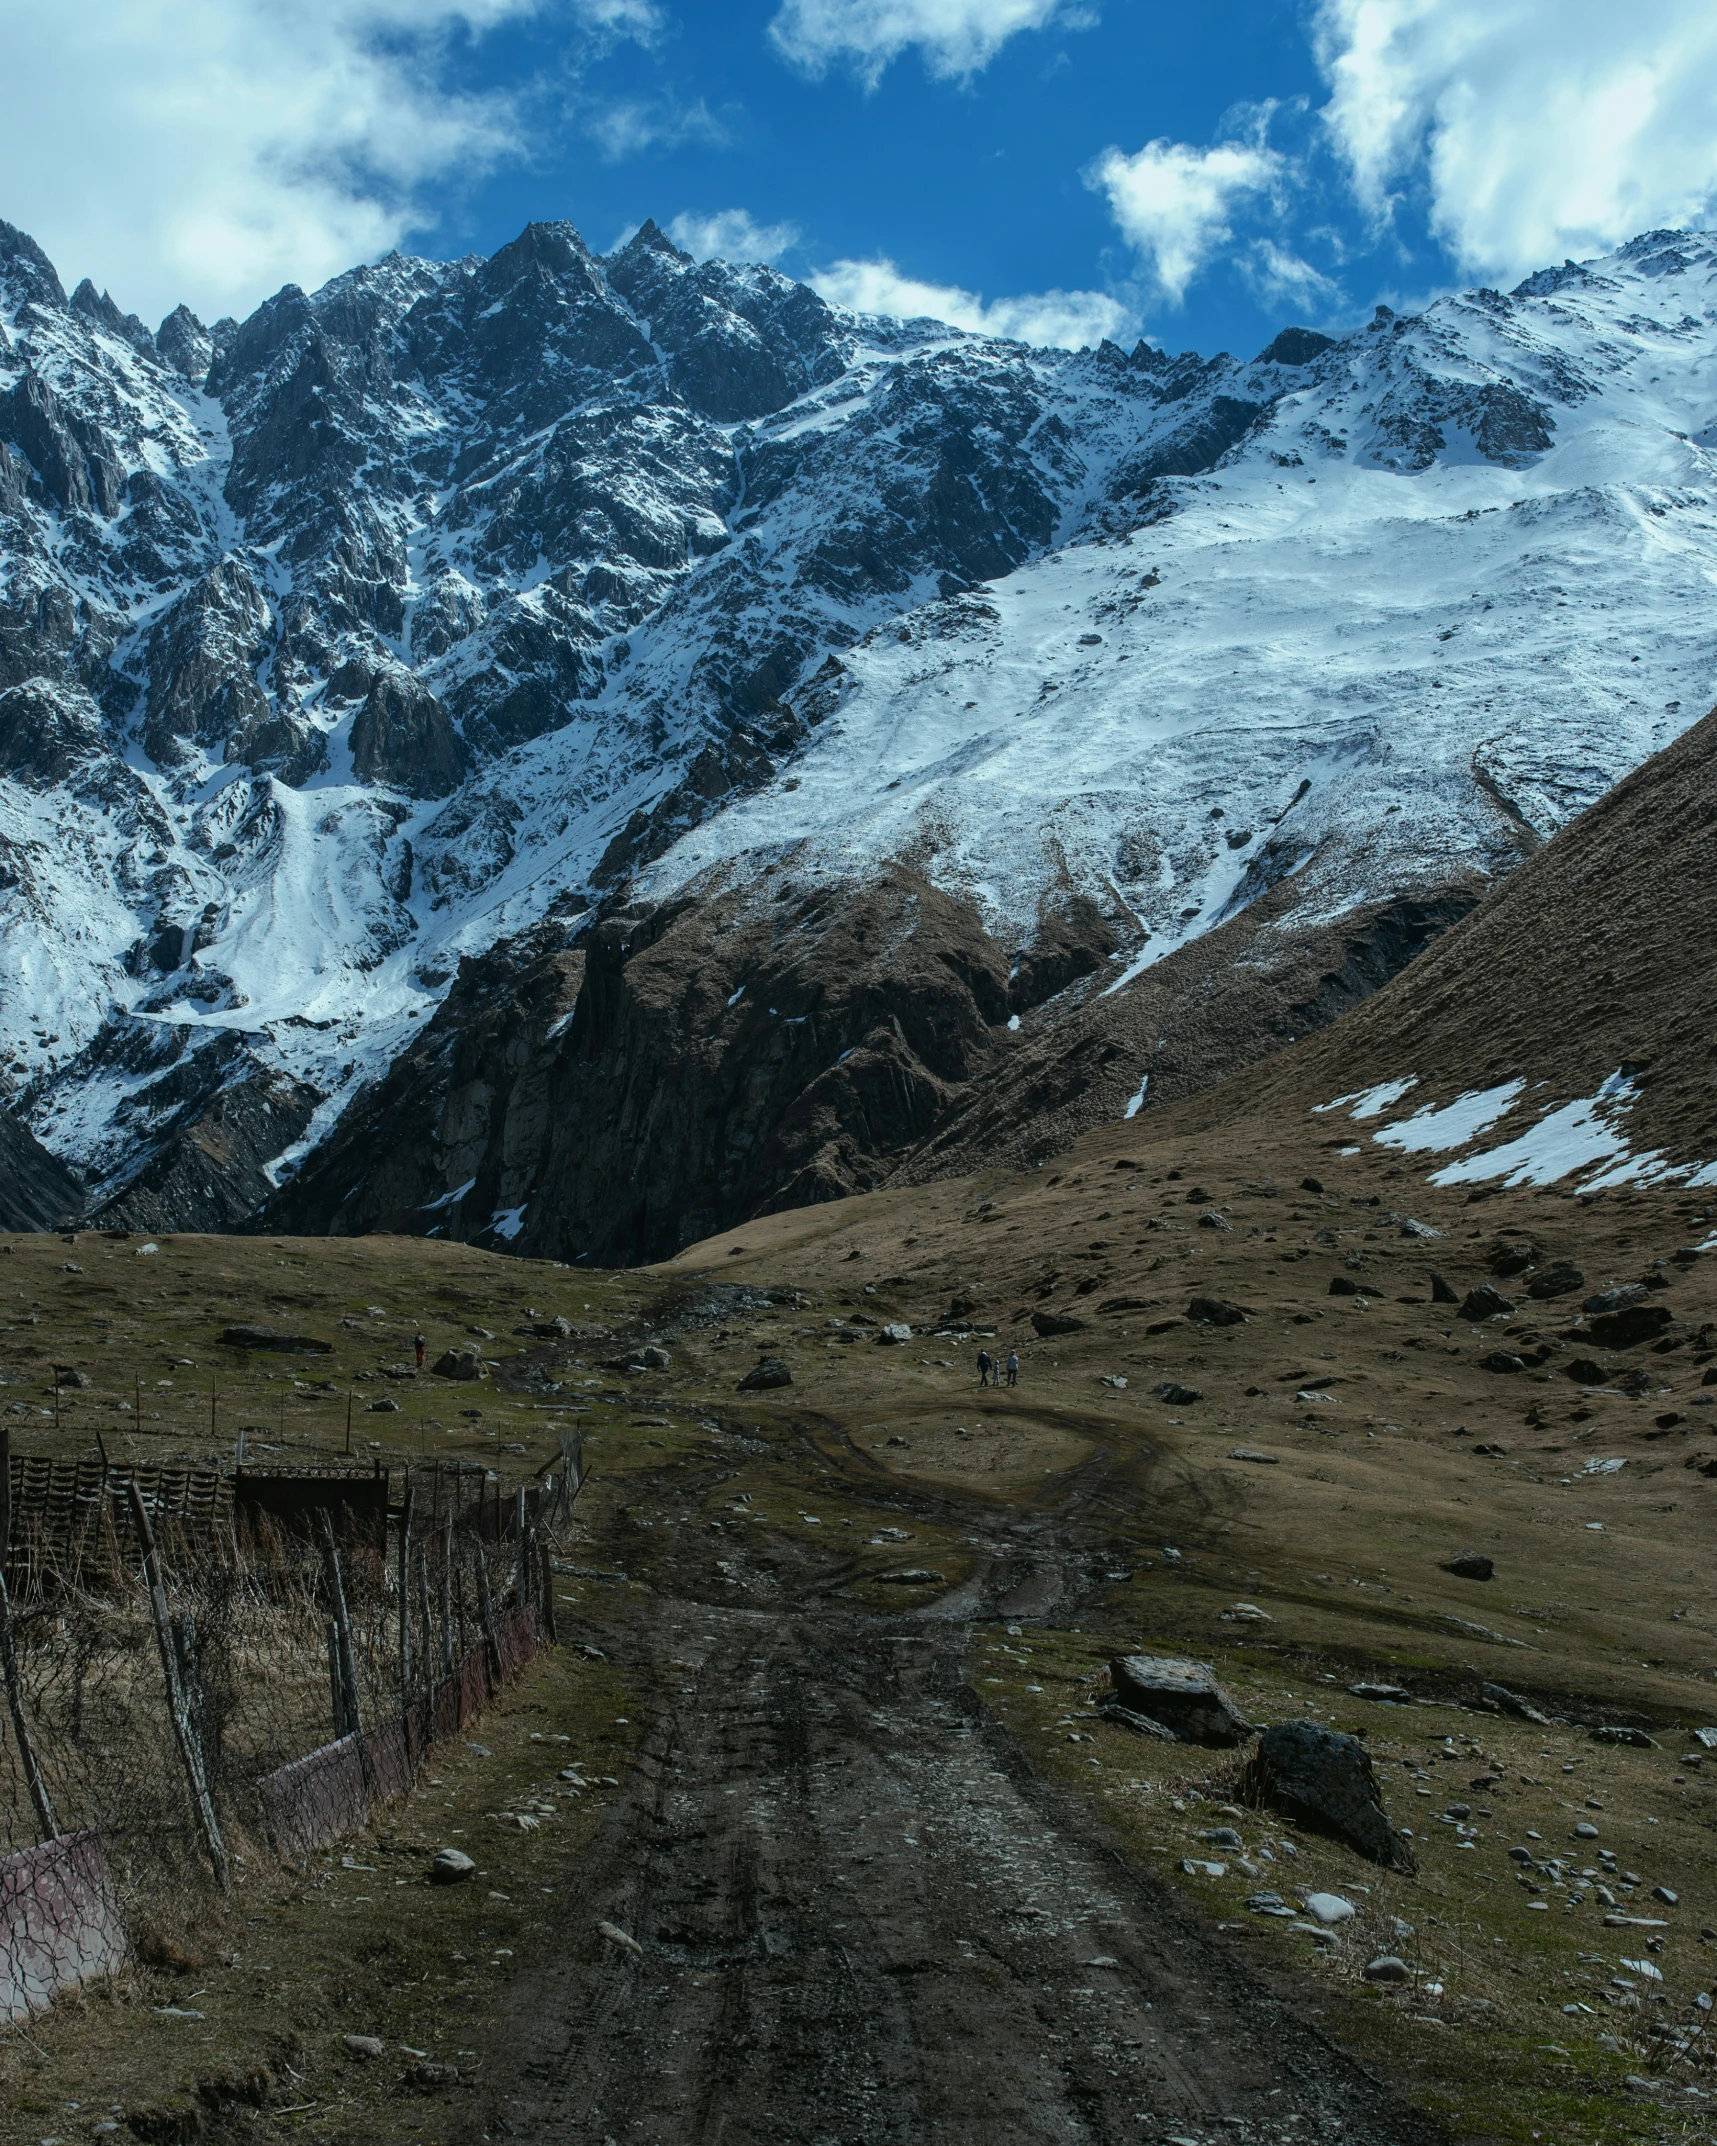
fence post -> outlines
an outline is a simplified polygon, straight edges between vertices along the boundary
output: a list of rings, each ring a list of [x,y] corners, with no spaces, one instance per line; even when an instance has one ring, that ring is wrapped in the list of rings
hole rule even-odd
[[[57,1822],[35,1753],[23,1706],[23,1696],[16,1655],[12,1605],[5,1570],[9,1546],[10,1514],[10,1429],[0,1425],[0,1662],[3,1666],[9,1709],[21,1760],[43,1840],[53,1840],[58,1834]]]
[[[367,1778],[368,1763],[363,1751],[363,1735],[354,1650],[337,1546],[329,1510],[325,1506],[318,1509],[317,1515],[322,1544],[325,1576],[332,1607],[339,1674],[345,1697],[346,1731],[358,1736],[361,1763]]]
[[[419,1653],[422,1664],[421,1681],[426,1691],[434,1682],[432,1649],[433,1627],[430,1604],[427,1545],[420,1539],[415,1546],[415,1573],[418,1599]]]
[[[540,1594],[542,1625],[545,1638],[550,1645],[558,1645],[558,1634],[553,1579],[552,1546],[545,1534],[540,1543]]]
[[[337,1741],[349,1732],[350,1725],[347,1717],[346,1694],[340,1664],[337,1628],[334,1619],[328,1618],[325,1630],[333,1739]]]
[[[169,1710],[197,1817],[221,1889],[230,1891],[230,1866],[207,1782],[202,1753],[190,1718],[180,1677],[176,1649],[154,1533],[135,1473],[128,1486],[133,1523],[144,1554],[144,1574],[161,1658]]]
[[[453,1517],[450,1511],[443,1515],[441,1525],[441,1550],[438,1578],[441,1642],[441,1671],[444,1678],[453,1675],[455,1653],[453,1635]]]
[[[503,1665],[490,1582],[480,1536],[473,1545],[482,1622],[494,1683],[498,1687],[503,1677]]]
[[[531,1578],[531,1561],[526,1529],[526,1494],[524,1486],[520,1485],[516,1490],[515,1509],[516,1558],[514,1591],[515,1607],[521,1609],[528,1603]]]
[[[400,1513],[398,1558],[400,1678],[402,1707],[409,1707],[412,1685],[412,1649],[410,1599],[411,1556],[414,1490],[408,1470]]]

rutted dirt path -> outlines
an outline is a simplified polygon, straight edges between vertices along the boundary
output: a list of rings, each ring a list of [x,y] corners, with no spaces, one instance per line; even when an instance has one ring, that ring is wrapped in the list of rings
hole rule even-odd
[[[1128,1870],[984,1717],[962,1680],[966,1627],[931,1617],[868,1618],[833,1605],[765,1613],[659,1597],[624,1642],[655,1696],[637,1771],[589,1866],[563,1961],[516,1994],[524,2030],[520,2076],[492,2112],[490,2133],[572,2146],[820,2146],[877,2141],[995,2146],[1042,2141],[1346,2140],[1392,2146],[1443,2136],[1324,2042],[1311,2024],[1222,1951],[1222,1940]],[[595,1935],[601,1919],[637,1938],[641,1956]]]

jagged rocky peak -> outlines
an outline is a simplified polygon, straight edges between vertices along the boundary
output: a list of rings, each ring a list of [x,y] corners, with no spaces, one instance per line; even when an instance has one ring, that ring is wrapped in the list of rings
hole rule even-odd
[[[67,300],[56,269],[38,244],[27,233],[0,219],[0,291],[10,312],[31,304],[63,310]]]
[[[166,316],[155,333],[155,347],[163,358],[193,386],[201,386],[206,379],[216,348],[214,338],[188,306],[181,304]]]

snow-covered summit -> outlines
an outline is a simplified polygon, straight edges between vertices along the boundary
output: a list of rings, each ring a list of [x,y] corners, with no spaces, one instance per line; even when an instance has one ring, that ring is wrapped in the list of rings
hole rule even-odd
[[[153,335],[0,225],[0,1045],[32,1124],[55,1151],[112,1184],[136,1167],[188,1091],[255,1079],[301,1100],[266,1124],[311,1140],[434,1005],[462,956],[637,884],[662,893],[745,879],[780,858],[837,879],[905,854],[1025,941],[1046,891],[1077,887],[1116,922],[1115,983],[1293,873],[1325,915],[1391,887],[1504,868],[1709,705],[1717,656],[1709,593],[1717,556],[1717,243],[1667,232],[1499,293],[1477,290],[1337,341],[1290,329],[1257,359],[1032,350],[938,325],[863,320],[769,269],[690,260],[651,225],[602,258],[567,224],[539,224],[487,261],[386,260],[208,329],[181,308]]]

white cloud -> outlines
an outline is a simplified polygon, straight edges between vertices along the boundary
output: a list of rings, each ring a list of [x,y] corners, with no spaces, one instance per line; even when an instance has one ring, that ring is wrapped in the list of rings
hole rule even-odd
[[[1506,7],[1466,0],[1321,0],[1317,22],[1318,54],[1333,95],[1323,115],[1364,205],[1382,221],[1403,182],[1427,184],[1432,225],[1464,271],[1507,279],[1573,255],[1598,253],[1645,228],[1701,221],[1717,199],[1717,12],[1684,0],[1514,0]]]
[[[1019,32],[1044,28],[1057,19],[1070,28],[1085,27],[1093,18],[1083,9],[1068,9],[1061,0],[785,0],[770,26],[770,38],[784,57],[814,76],[822,76],[833,63],[846,63],[872,88],[890,63],[914,46],[920,49],[927,70],[941,77],[967,77],[985,67],[1006,42]]]
[[[309,287],[431,225],[430,189],[469,180],[521,149],[522,116],[517,101],[501,93],[462,94],[447,84],[451,48],[523,17],[559,20],[582,45],[654,37],[661,21],[653,0],[293,0],[0,0],[0,136],[6,143],[5,213],[41,242],[69,282],[86,273],[152,321],[183,298],[206,316],[247,309],[288,279]]]
[[[1268,303],[1326,309],[1341,302],[1343,293],[1334,281],[1292,251],[1267,238],[1257,239],[1239,259],[1240,270],[1261,298]]]
[[[1131,326],[1129,310],[1107,294],[1093,291],[1053,291],[985,302],[980,296],[957,287],[930,284],[901,274],[891,260],[840,260],[807,279],[825,299],[848,310],[907,319],[926,317],[982,334],[1027,342],[1036,347],[1080,347],[1123,335]]]
[[[683,211],[665,226],[674,243],[701,261],[715,256],[736,263],[773,262],[799,242],[799,229],[790,222],[759,226],[745,209],[735,208],[704,215]]]
[[[673,148],[690,142],[712,147],[726,147],[732,139],[728,129],[701,98],[684,105],[669,97],[644,100],[625,100],[589,110],[584,126],[606,159],[614,162],[652,148]]]
[[[1254,140],[1222,142],[1202,149],[1164,139],[1153,140],[1131,156],[1112,148],[1098,158],[1087,174],[1088,183],[1106,193],[1114,218],[1127,240],[1146,258],[1159,291],[1171,304],[1180,305],[1191,282],[1212,254],[1233,240],[1232,217],[1238,204],[1253,197],[1279,198],[1288,170],[1286,158],[1263,142],[1261,128]]]

